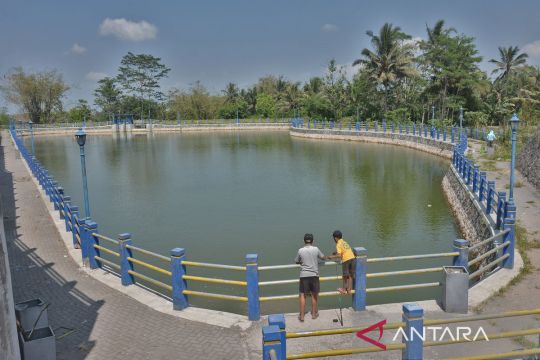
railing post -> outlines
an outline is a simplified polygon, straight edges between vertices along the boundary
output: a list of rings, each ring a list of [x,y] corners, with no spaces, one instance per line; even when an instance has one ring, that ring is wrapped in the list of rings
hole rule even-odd
[[[393,134],[395,131],[395,124],[396,123],[392,122],[391,131]]]
[[[88,258],[88,246],[87,242],[88,240],[88,236],[86,228],[86,221],[83,219],[78,221],[79,225],[80,245],[81,254],[83,265],[87,264]]]
[[[356,311],[361,311],[365,310],[366,306],[366,286],[367,282],[366,278],[367,268],[367,250],[363,247],[355,247],[354,249],[356,256],[355,260],[356,264],[354,282],[354,289],[355,291],[353,295],[353,309]]]
[[[383,130],[385,134],[387,130],[387,126],[386,121],[383,121]]]
[[[170,251],[171,261],[172,283],[172,288],[173,310],[181,310],[187,308],[189,305],[188,298],[186,294],[184,294],[184,290],[187,290],[187,281],[183,278],[186,273],[186,267],[181,263],[186,259],[185,254],[185,248],[175,248]]]
[[[70,217],[70,211],[71,203],[70,198],[68,199],[69,196],[66,196],[64,203],[64,216],[65,226],[66,232],[70,231],[70,223],[69,225]]]
[[[278,360],[286,360],[282,356],[282,349],[280,341],[280,330],[278,326],[274,325],[267,326],[263,326],[262,330],[263,350],[263,360],[273,360],[270,356],[270,351],[274,350],[276,354]]]
[[[443,130],[443,141],[446,142],[447,140],[447,130],[446,126]]]
[[[472,160],[470,160],[467,162],[466,175],[466,183],[467,185],[471,185],[471,175],[473,168],[473,164]]]
[[[486,172],[480,172],[480,176],[479,193],[479,202],[481,203],[484,199],[484,190],[486,183]]]
[[[95,248],[94,245],[99,245],[98,239],[91,233],[97,233],[97,223],[89,219],[85,219],[85,232],[86,230],[85,236],[87,236],[86,241],[88,251],[87,251],[89,263],[91,269],[95,269],[101,267],[99,262],[95,257],[100,255],[99,249]]]
[[[277,358],[281,359],[286,359],[286,327],[285,318],[283,314],[274,314],[268,316],[268,325],[271,326],[277,326],[280,330],[281,355],[282,356]]]
[[[453,126],[451,129],[451,142],[454,143],[455,143],[455,130]]]
[[[486,214],[488,214],[488,215],[492,213],[492,204],[494,199],[495,185],[495,181],[488,181],[487,195],[486,210]]]
[[[507,254],[509,255],[507,259],[505,259],[501,265],[502,267],[511,269],[514,265],[514,259],[515,241],[516,243],[515,234],[515,215],[516,209],[515,205],[507,204],[507,215],[504,219],[503,224],[503,230],[510,230],[504,237],[503,242],[509,241],[511,243],[504,248],[503,255]]]
[[[478,183],[479,169],[479,165],[474,165],[473,180],[473,193],[476,193],[478,189]]]
[[[258,271],[258,254],[247,254],[245,258],[246,264],[247,295],[248,299],[248,316],[249,320],[256,321],[260,319],[260,311]]]
[[[60,211],[63,204],[64,198],[64,191],[63,187],[59,187],[61,186],[57,187],[57,202],[55,208],[55,210],[58,210],[61,220],[63,217],[63,215],[61,211]]]
[[[405,327],[404,331],[406,335],[401,338],[406,347],[402,351],[402,360],[423,360],[423,338],[424,334],[423,325],[423,314],[424,312],[422,308],[416,304],[403,304],[403,314],[402,319],[405,323]]]
[[[416,134],[416,123],[413,123],[412,128],[412,133],[414,137]]]
[[[73,246],[76,250],[80,248],[80,246],[79,242],[77,238],[77,233],[78,233],[77,229],[79,229],[79,239],[80,237],[80,225],[78,219],[79,215],[77,207],[72,207],[71,218],[71,226],[72,238]]]
[[[129,233],[123,233],[118,235],[118,248],[120,256],[120,271],[121,281],[122,285],[126,286],[134,284],[134,277],[129,272],[130,270],[133,271],[133,265],[128,258],[132,256],[132,251],[126,245],[132,245],[131,234]]]
[[[506,192],[500,191],[502,192],[498,192],[498,201],[497,208],[496,225],[497,229],[501,229],[502,223],[503,222],[504,208],[506,200]]]
[[[469,240],[461,239],[455,239],[453,243],[453,251],[455,252],[459,252],[458,256],[453,257],[453,266],[461,266],[465,268],[466,269],[468,269],[469,253]]]

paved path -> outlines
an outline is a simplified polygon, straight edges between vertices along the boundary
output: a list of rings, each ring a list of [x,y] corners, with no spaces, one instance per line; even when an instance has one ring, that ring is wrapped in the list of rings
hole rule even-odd
[[[6,132],[3,132],[0,141],[0,190],[5,211],[4,217],[13,282],[15,303],[38,297],[51,304],[48,311],[51,325],[58,335],[68,334],[57,341],[58,359],[74,360],[85,359],[248,359],[242,332],[234,329],[226,329],[178,318],[158,312],[90,277],[82,271],[69,255],[36,188]],[[69,328],[76,330],[68,335]]]

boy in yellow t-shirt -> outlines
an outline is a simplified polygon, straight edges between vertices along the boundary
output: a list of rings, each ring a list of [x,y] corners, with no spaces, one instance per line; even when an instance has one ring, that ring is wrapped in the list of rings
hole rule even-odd
[[[347,294],[351,293],[352,287],[352,280],[355,274],[355,265],[356,265],[354,252],[349,245],[345,240],[343,240],[341,231],[337,230],[333,232],[333,237],[336,244],[336,252],[331,256],[325,257],[328,259],[340,259],[342,263],[343,288],[338,288],[338,291],[343,294]]]

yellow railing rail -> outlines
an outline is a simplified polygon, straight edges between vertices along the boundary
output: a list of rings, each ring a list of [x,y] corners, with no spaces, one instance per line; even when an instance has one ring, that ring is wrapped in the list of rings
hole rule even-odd
[[[227,265],[208,263],[202,262],[187,261],[185,260],[181,262],[183,265],[188,266],[198,267],[209,268],[224,269],[241,271],[245,271],[247,267],[243,266],[239,266]]]
[[[132,263],[140,265],[146,268],[160,273],[167,276],[172,276],[172,272],[169,271],[153,265],[137,259],[131,257],[127,257],[128,261],[132,262]]]
[[[114,256],[119,257],[120,255],[119,253],[111,250],[102,246],[95,244],[94,243],[93,247],[99,250]]]
[[[469,275],[469,280],[471,280],[477,277],[483,273],[487,271],[503,261],[510,256],[510,254],[506,254],[484,266],[480,268],[476,271],[473,273]]]
[[[507,241],[503,243],[486,252],[479,256],[468,262],[468,266],[474,265],[475,264],[481,261],[500,250],[501,250],[510,245],[510,241]]]
[[[390,257],[376,258],[368,258],[366,262],[370,263],[384,262],[402,260],[427,259],[429,258],[450,257],[454,257],[459,255],[459,252],[450,252],[446,253],[423,254],[419,255],[410,255]]]
[[[126,248],[137,251],[138,252],[157,258],[166,262],[170,262],[170,258],[154,252],[147,250],[131,245],[126,245]]]
[[[200,282],[215,283],[231,285],[246,286],[247,286],[247,282],[245,281],[229,280],[227,279],[213,278],[204,277],[188,275],[184,275],[183,278],[185,280],[196,281]]]
[[[506,234],[511,231],[508,229],[505,230],[500,232],[499,232],[489,238],[479,242],[469,247],[469,251],[471,251],[482,246],[487,244],[502,236]]]
[[[117,270],[120,270],[120,265],[114,263],[106,259],[102,258],[98,256],[94,256],[96,257],[94,258],[103,264],[105,264]]]
[[[504,359],[508,359],[522,357],[524,356],[540,354],[540,349],[538,348],[536,349],[528,349],[508,352],[502,353],[486,354],[473,356],[469,356],[456,358],[448,358],[445,360],[485,360]]]
[[[371,273],[367,273],[366,276],[368,279],[373,278],[380,278],[399,275],[408,275],[417,274],[432,273],[441,272],[443,269],[443,267],[432,267],[434,268],[415,269],[409,270],[393,271],[385,272]]]
[[[172,291],[172,286],[151,278],[142,274],[132,270],[128,270],[128,273],[133,276],[141,279],[152,284],[170,291]]]
[[[185,290],[184,289],[183,294],[187,295],[203,297],[210,298],[236,301],[247,302],[248,298],[247,297],[239,296],[228,295],[211,293],[196,291],[190,290]]]
[[[517,337],[540,334],[540,327],[531,329],[512,331],[490,334],[485,334],[488,336],[480,336],[475,339],[460,338],[451,340],[437,341],[432,341],[424,342],[423,346],[426,347],[436,346],[440,346],[464,343],[483,341],[486,341],[486,337],[489,341],[500,339]]]
[[[400,350],[405,348],[405,344],[391,344],[386,346],[386,350],[381,349],[380,347],[374,346],[354,348],[339,349],[331,350],[327,350],[312,352],[308,352],[300,354],[295,354],[287,355],[286,358],[288,360],[293,360],[315,358],[337,356],[349,355],[365,353],[371,353],[376,352],[387,351]]]
[[[97,233],[91,233],[91,235],[98,238],[99,239],[111,242],[111,243],[118,244],[119,242],[118,240],[110,238],[101,234]]]

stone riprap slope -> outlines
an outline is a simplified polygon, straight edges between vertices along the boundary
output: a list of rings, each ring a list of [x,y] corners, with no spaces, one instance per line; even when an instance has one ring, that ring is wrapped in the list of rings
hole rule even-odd
[[[525,178],[538,189],[540,189],[540,125],[535,133],[524,146],[520,154],[518,155],[516,163],[516,167]]]

